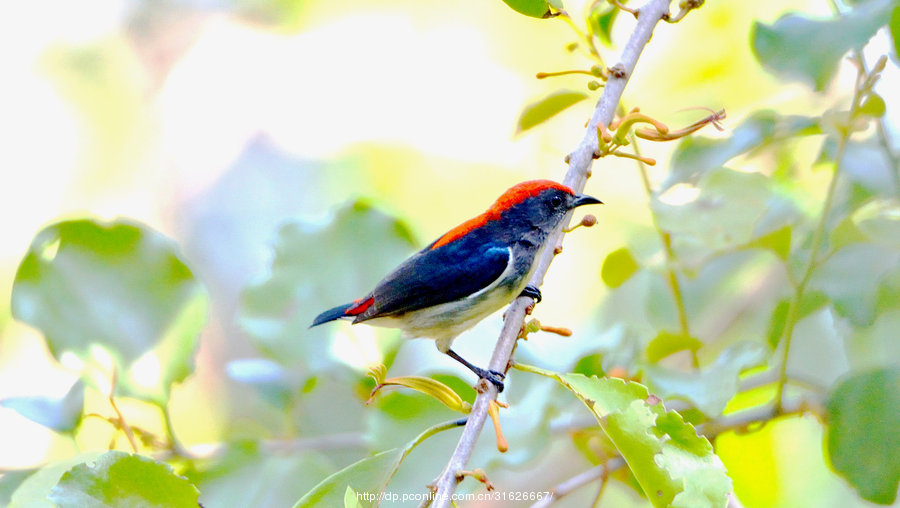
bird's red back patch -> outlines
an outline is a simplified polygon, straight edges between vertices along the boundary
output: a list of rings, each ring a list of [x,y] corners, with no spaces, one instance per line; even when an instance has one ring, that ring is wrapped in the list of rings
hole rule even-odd
[[[364,312],[374,303],[374,298],[370,298],[364,301],[362,299],[358,299],[354,301],[355,305],[347,309],[343,314],[348,315],[355,316]]]
[[[442,236],[430,248],[436,249],[466,235],[471,231],[485,225],[490,221],[499,219],[503,212],[529,198],[536,196],[546,189],[557,189],[571,194],[575,194],[569,187],[550,180],[533,180],[520,183],[510,188],[485,212],[467,221],[452,229]]]

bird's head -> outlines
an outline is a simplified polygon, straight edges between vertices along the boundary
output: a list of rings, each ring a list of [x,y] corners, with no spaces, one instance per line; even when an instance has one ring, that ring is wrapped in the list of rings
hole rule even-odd
[[[437,249],[467,235],[487,236],[493,239],[510,241],[527,237],[536,243],[541,243],[552,229],[556,227],[568,212],[578,206],[590,204],[598,204],[603,203],[593,197],[577,194],[568,187],[549,180],[534,180],[520,183],[510,188],[484,213],[454,228],[430,245],[430,249]]]
[[[577,194],[568,187],[550,180],[534,180],[521,183],[507,190],[494,204],[489,211],[508,224],[522,224],[532,228],[539,228],[546,233],[555,228],[569,211],[579,206],[591,204],[601,204],[601,201],[590,196]]]

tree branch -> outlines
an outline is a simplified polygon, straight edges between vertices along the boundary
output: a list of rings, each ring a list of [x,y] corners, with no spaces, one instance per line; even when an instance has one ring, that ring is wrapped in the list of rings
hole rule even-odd
[[[573,152],[567,157],[568,169],[562,183],[579,193],[583,190],[591,169],[595,152],[599,149],[597,134],[597,124],[610,125],[625,87],[635,68],[639,56],[651,37],[654,27],[668,12],[670,0],[649,0],[639,11],[636,25],[622,53],[620,62],[612,68],[600,99],[588,124],[584,138]],[[461,437],[446,467],[433,483],[435,507],[445,508],[450,505],[451,497],[458,483],[457,472],[464,469],[486,420],[489,402],[497,398],[497,390],[492,384],[482,382],[476,399]],[[515,300],[506,312],[504,325],[491,359],[488,369],[506,372],[527,308],[532,302],[531,298],[523,297]],[[536,287],[540,286],[564,235],[562,231],[569,224],[569,216],[550,237],[531,282]]]
[[[545,497],[531,505],[531,508],[546,508],[565,496],[581,487],[594,482],[600,479],[604,479],[611,473],[627,465],[622,457],[618,456],[612,458],[606,462],[598,465],[562,482],[549,490],[550,495]]]

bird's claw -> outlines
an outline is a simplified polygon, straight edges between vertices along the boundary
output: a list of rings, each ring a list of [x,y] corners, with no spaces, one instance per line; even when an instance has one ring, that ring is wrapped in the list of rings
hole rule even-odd
[[[536,303],[540,303],[542,299],[542,295],[540,291],[536,286],[529,285],[524,288],[520,294],[520,296],[525,296],[534,299]]]
[[[505,379],[505,375],[503,373],[493,370],[485,370],[479,368],[476,372],[480,379],[484,379],[490,382],[496,386],[498,390],[498,392],[502,392],[504,389],[504,385],[503,380]]]

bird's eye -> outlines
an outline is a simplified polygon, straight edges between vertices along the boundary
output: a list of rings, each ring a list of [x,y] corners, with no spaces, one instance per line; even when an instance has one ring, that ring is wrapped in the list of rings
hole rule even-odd
[[[551,206],[555,208],[559,208],[562,204],[562,198],[555,195],[551,197],[550,202]]]

